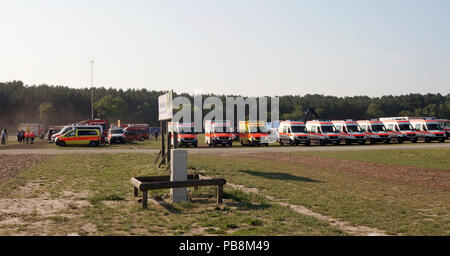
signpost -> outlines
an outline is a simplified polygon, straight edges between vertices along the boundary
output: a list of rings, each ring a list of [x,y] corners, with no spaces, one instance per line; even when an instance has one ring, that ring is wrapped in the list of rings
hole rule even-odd
[[[156,164],[159,158],[161,156],[161,161],[158,166],[159,168],[162,164],[166,164],[166,160],[166,158],[170,158],[170,135],[168,131],[167,126],[168,121],[173,119],[173,90],[163,95],[159,96],[158,100],[159,112],[159,116],[158,120],[160,121],[161,131],[161,150],[156,159],[154,160]],[[165,147],[165,141],[164,137],[165,133],[167,137],[167,153]],[[170,159],[167,161],[170,165]]]

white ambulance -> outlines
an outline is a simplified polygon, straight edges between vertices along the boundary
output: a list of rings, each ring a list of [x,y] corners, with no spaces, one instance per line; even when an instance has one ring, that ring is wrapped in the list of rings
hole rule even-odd
[[[307,131],[310,133],[310,141],[313,142],[318,143],[322,145],[333,143],[331,144],[339,145],[341,141],[339,134],[335,127],[331,121],[326,121],[315,120],[311,121],[308,121],[306,124]]]
[[[385,144],[389,144],[391,140],[391,137],[388,130],[387,130],[382,121],[376,120],[360,120],[362,121],[357,121],[357,122],[361,128],[365,133],[368,140],[369,140],[370,144],[374,144],[377,142],[384,142]]]
[[[450,120],[446,119],[437,119],[437,120],[446,133],[446,139],[449,139],[450,137]]]
[[[398,142],[396,143],[401,143],[405,141],[410,141],[414,143],[417,143],[418,139],[417,133],[416,132],[407,118],[403,117],[386,117],[384,118],[379,118],[379,120],[383,122],[390,134],[392,140],[396,140]]]
[[[311,144],[309,132],[307,131],[305,123],[301,121],[293,121],[287,120],[289,121],[284,121],[280,122],[280,125],[278,129],[278,140],[281,146],[287,144],[291,146],[300,144],[304,144],[308,146]]]
[[[362,145],[366,143],[367,138],[364,132],[361,128],[356,121],[350,120],[333,120],[332,122],[336,129],[339,133],[341,140],[342,140],[348,145],[352,143],[358,143]]]
[[[210,146],[214,146],[219,145],[225,146],[227,145],[231,147],[234,139],[234,135],[231,129],[231,124],[229,120],[206,120],[204,125],[205,133],[205,143]]]
[[[177,135],[178,145],[181,147],[185,146],[187,147],[191,145],[195,147],[198,147],[198,143],[197,134],[194,130],[194,125],[193,123],[189,123],[169,122],[168,125],[168,130],[171,134],[172,140],[172,146],[174,143],[174,132],[178,134]]]
[[[413,127],[416,131],[419,139],[424,141],[424,142],[428,143],[432,141],[437,140],[440,142],[445,142],[446,137],[446,133],[445,132],[439,123],[438,120],[432,119],[433,120],[428,120],[424,119],[411,119],[409,120]]]

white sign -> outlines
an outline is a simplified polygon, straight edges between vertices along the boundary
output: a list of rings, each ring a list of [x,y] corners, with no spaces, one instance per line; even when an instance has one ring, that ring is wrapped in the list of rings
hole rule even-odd
[[[173,117],[173,110],[172,95],[172,91],[170,91],[170,92],[161,96],[160,95],[158,99],[159,109],[159,121],[172,119]]]

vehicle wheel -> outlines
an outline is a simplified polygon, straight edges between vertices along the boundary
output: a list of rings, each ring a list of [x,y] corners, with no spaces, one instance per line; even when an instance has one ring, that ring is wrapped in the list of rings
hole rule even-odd
[[[61,147],[65,147],[66,145],[67,144],[63,141],[60,141],[59,143],[58,141],[58,145]]]
[[[269,145],[269,143],[265,143],[264,146],[268,147]]]
[[[89,146],[93,147],[97,147],[98,146],[98,142],[94,141],[91,141],[89,144]]]
[[[443,138],[439,139],[440,144],[441,143],[444,143],[446,141],[444,140],[446,139]]]
[[[198,147],[198,143],[196,143],[193,145],[196,149]]]
[[[346,145],[350,145],[350,141],[347,139],[346,138],[345,143]]]
[[[229,146],[232,147],[232,143],[228,143]]]
[[[370,143],[371,145],[375,144],[375,143],[374,139],[370,139]]]
[[[403,143],[403,142],[402,138],[397,138],[397,143],[399,144]]]
[[[431,142],[429,138],[427,137],[426,136],[424,142],[426,143],[430,143]]]
[[[311,144],[310,140],[309,142],[308,140],[305,144],[306,146],[310,146]]]
[[[320,146],[324,146],[325,144],[323,140],[320,140],[319,143]]]
[[[289,140],[289,146],[293,146],[294,144],[292,140]]]
[[[280,146],[284,146],[284,144],[282,140],[279,141],[280,145]]]

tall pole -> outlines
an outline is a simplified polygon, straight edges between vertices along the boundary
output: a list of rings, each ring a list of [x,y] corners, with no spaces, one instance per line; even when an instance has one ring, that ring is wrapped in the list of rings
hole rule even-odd
[[[90,62],[91,66],[91,120],[94,120],[93,102],[93,71],[94,61],[92,58]]]

